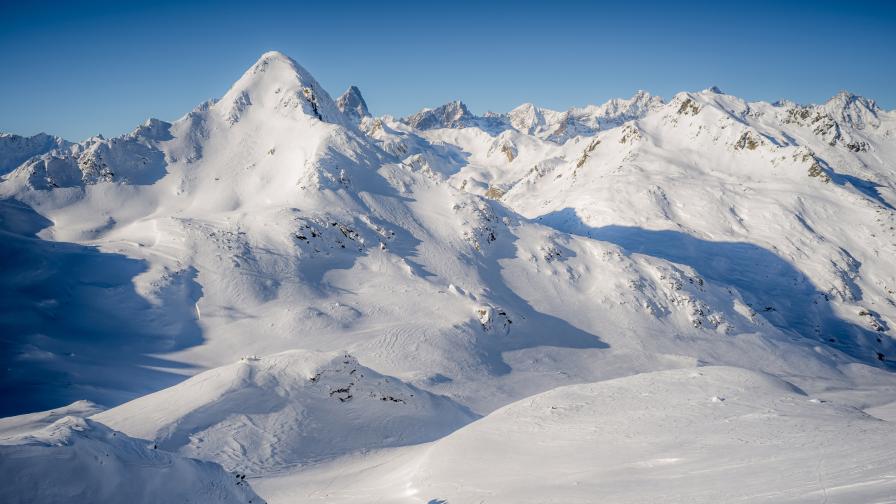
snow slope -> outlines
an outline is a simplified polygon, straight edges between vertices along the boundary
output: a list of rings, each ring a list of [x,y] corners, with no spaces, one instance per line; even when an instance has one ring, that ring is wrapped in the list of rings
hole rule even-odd
[[[86,397],[101,404],[115,404],[178,382],[185,367],[148,354],[173,350],[201,339],[190,299],[202,291],[193,279],[194,272],[188,269],[166,274],[158,280],[155,299],[148,299],[135,289],[132,278],[147,270],[146,262],[119,254],[105,253],[92,246],[42,240],[36,236],[52,223],[16,200],[0,199],[0,261],[9,266],[0,271],[3,307],[0,311],[0,333],[4,334],[0,388],[0,416],[52,408]]]
[[[419,493],[448,501],[543,502],[550,499],[565,502],[723,502],[738,501],[811,502],[882,502],[896,494],[892,440],[896,427],[852,408],[813,399],[781,380],[735,368],[705,367],[696,369],[644,374],[600,383],[559,388],[513,404],[436,443],[426,454],[411,484]]]
[[[436,502],[612,502],[616,503],[679,502],[697,503],[740,502],[888,502],[896,492],[892,442],[896,424],[877,419],[852,408],[810,397],[789,383],[764,374],[728,367],[702,367],[644,374],[596,383],[562,387],[513,403],[432,444],[378,454],[368,460],[349,459],[317,467],[303,474],[276,477],[257,483],[273,502],[288,502],[287,494],[304,502],[356,502],[362,500],[393,503]],[[343,484],[323,489],[319,482],[338,475]],[[295,489],[314,488],[314,492]]]
[[[243,476],[225,472],[218,464],[185,458],[158,449],[151,443],[129,437],[91,420],[76,416],[60,416],[49,424],[46,417],[37,419],[32,415],[0,419],[0,469],[6,479],[3,488],[3,501],[10,503],[127,502],[133,503],[181,502],[264,503],[251,489]],[[92,409],[83,405],[73,405],[68,408],[72,413],[87,413]],[[16,426],[12,435],[10,425]]]
[[[450,400],[433,395],[362,366],[349,354],[292,351],[265,357],[247,357],[237,363],[201,373],[175,386],[94,415],[92,419],[133,436],[154,441],[163,449],[191,457],[218,462],[228,469],[250,474],[263,474],[323,458],[360,450],[420,443],[436,439],[472,421],[475,416]]]
[[[44,428],[67,416],[88,417],[93,414],[103,411],[104,408],[90,401],[83,400],[51,410],[3,418],[0,422],[0,437],[7,438],[24,435]]]

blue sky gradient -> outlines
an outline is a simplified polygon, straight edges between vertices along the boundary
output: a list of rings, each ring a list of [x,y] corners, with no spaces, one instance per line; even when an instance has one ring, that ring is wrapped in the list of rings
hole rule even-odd
[[[373,113],[400,115],[460,98],[475,112],[506,111],[526,101],[557,109],[631,96],[639,88],[668,98],[677,91],[703,89],[712,85],[750,100],[792,99],[799,102],[822,102],[843,88],[875,99],[886,109],[896,108],[896,2],[756,1],[744,2],[493,2],[481,5],[471,2],[168,2],[0,2],[0,130],[30,135],[41,130],[77,141],[98,132],[110,137],[130,130],[150,116],[173,121],[206,99],[219,96],[265,51],[275,49],[290,55],[309,70],[335,97],[351,84],[359,85]]]

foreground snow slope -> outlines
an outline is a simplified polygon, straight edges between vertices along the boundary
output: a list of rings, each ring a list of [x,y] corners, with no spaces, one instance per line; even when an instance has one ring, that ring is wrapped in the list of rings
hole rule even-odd
[[[427,495],[453,501],[471,502],[497,495],[500,502],[542,502],[548,498],[570,503],[603,500],[610,502],[718,502],[738,500],[812,501],[826,496],[834,501],[877,502],[896,494],[896,466],[891,441],[896,435],[896,427],[849,407],[812,400],[797,389],[775,378],[739,369],[712,367],[647,374],[594,384],[563,387],[513,404],[435,444],[426,456],[415,477],[414,488]]]
[[[96,415],[92,419],[133,436],[154,441],[162,448],[192,457],[219,462],[227,469],[253,474],[275,471],[314,460],[360,450],[420,443],[439,438],[472,421],[476,416],[448,399],[433,395],[360,365],[354,357],[343,353],[319,353],[304,351],[292,351],[267,357],[248,357],[236,363],[202,373],[168,389],[143,397]]]
[[[126,436],[92,420],[70,415],[58,416],[58,411],[48,415],[15,417],[0,420],[0,469],[5,479],[2,491],[4,503],[128,502],[132,503],[183,502],[264,503],[250,488],[243,476],[226,472],[215,463],[189,459],[158,449],[151,443]],[[75,404],[66,409],[73,413],[89,413],[93,406],[82,404]],[[55,416],[53,423],[46,423],[47,418]]]
[[[276,477],[256,483],[272,502],[485,502],[610,502],[617,503],[678,502],[699,503],[738,502],[887,502],[896,494],[896,468],[892,440],[896,434],[896,424],[876,419],[848,406],[819,400],[772,376],[731,367],[704,367],[642,374],[598,383],[562,387],[513,403],[430,445],[380,453],[366,461],[352,457],[295,475]],[[340,486],[321,485],[338,474]]]

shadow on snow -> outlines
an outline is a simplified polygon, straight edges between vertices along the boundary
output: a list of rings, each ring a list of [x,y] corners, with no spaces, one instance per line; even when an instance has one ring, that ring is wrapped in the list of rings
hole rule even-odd
[[[834,314],[829,304],[828,295],[817,288],[810,279],[790,263],[771,251],[751,243],[741,242],[717,242],[700,239],[679,231],[665,230],[656,231],[641,228],[611,225],[597,228],[584,225],[573,208],[566,208],[543,216],[536,220],[560,231],[617,244],[628,254],[635,253],[652,256],[691,267],[701,276],[715,283],[735,287],[752,309],[781,330],[819,341],[865,362],[880,365],[877,352],[892,356],[894,349],[875,332],[841,319]]]
[[[200,344],[203,339],[195,317],[194,303],[203,294],[193,269],[183,270],[162,291],[161,304],[152,304],[135,290],[133,279],[147,270],[146,262],[76,244],[41,240],[34,234],[52,223],[22,203],[3,199],[0,203],[0,262],[5,265],[0,274],[0,340],[2,346],[0,392],[0,417],[62,406],[80,399],[88,399],[109,407],[178,382],[185,377],[173,371],[186,365],[152,356],[157,353],[174,351]]]

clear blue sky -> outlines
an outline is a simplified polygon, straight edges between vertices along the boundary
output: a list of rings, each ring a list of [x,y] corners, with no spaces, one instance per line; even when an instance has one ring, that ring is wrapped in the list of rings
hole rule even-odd
[[[297,3],[256,1],[238,2],[53,2],[0,0],[0,130],[28,134],[44,131],[77,140],[98,132],[108,136],[124,133],[150,116],[173,121],[207,98],[220,96],[262,52],[276,48],[302,63],[335,97],[351,84],[359,85],[373,113],[401,115],[460,98],[475,112],[505,111],[527,100],[553,109],[598,102],[644,89],[668,98],[677,91],[702,89],[714,85],[750,100],[787,98],[802,102],[821,102],[842,88],[876,99],[886,109],[896,108],[896,2],[763,1],[665,2],[491,2],[486,5],[454,1],[405,3],[336,1]]]

